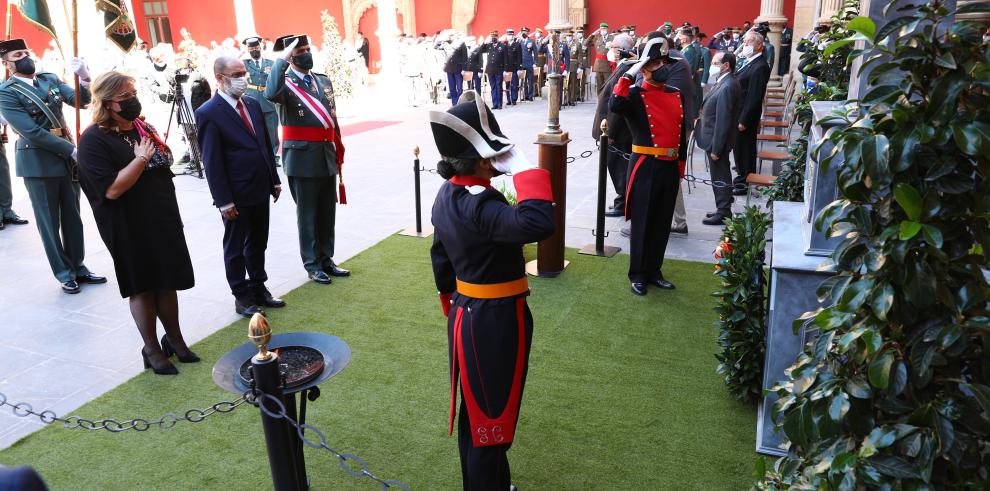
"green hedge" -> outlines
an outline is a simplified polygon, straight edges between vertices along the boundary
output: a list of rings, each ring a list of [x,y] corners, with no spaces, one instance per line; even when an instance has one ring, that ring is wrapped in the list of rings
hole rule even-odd
[[[753,402],[761,396],[765,350],[767,280],[764,268],[766,240],[766,234],[771,222],[770,216],[756,207],[747,207],[743,213],[726,220],[722,239],[716,253],[716,274],[721,280],[721,289],[713,295],[719,299],[715,310],[719,315],[716,325],[720,330],[718,342],[722,350],[716,357],[719,361],[717,372],[724,377],[724,381],[732,396],[739,400]]]

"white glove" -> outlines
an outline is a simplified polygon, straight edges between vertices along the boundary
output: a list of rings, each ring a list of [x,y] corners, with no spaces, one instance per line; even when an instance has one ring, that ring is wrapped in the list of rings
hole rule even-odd
[[[514,146],[508,151],[491,159],[492,165],[495,169],[503,173],[510,174],[517,174],[524,171],[537,168],[537,165],[531,162]]]
[[[77,161],[78,161],[77,156],[77,149],[75,146],[72,151],[71,156],[72,160]]]
[[[297,37],[290,45],[285,48],[281,55],[283,59],[287,62],[291,60],[294,49],[298,44],[299,40]]]
[[[71,57],[70,60],[70,66],[73,72],[74,73],[79,76],[80,80],[86,81],[90,81],[90,75],[87,67],[85,62],[82,58],[76,57]]]
[[[626,71],[624,76],[630,76],[634,79],[640,73],[642,68],[648,63],[649,59],[644,57],[637,62],[631,67]]]

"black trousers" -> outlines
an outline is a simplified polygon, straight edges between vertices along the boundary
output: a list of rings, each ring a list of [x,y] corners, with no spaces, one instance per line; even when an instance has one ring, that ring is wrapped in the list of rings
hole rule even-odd
[[[609,151],[607,155],[606,162],[607,169],[614,189],[617,195],[614,200],[613,206],[620,210],[624,210],[627,181],[627,174],[629,166],[629,161],[622,156],[615,152]],[[617,148],[623,152],[628,153],[631,151],[631,144],[624,145],[612,144]]]
[[[268,279],[265,269],[265,252],[267,248],[269,233],[270,203],[266,200],[263,204],[252,206],[237,206],[238,215],[234,220],[223,219],[224,227],[223,246],[226,277],[234,298],[254,300],[253,295]]]
[[[718,160],[711,160],[709,152],[705,151],[705,156],[709,163],[710,172],[712,181],[720,181],[728,185],[724,187],[712,187],[715,199],[716,211],[726,216],[731,216],[731,206],[734,200],[731,191],[732,178],[728,153],[723,153]]]
[[[529,352],[532,345],[533,321],[528,305],[522,304],[521,313],[516,299],[477,300],[455,295],[455,305],[450,314],[448,329],[451,370],[458,374],[461,397],[457,424],[458,440],[463,487],[464,491],[504,491],[509,489],[511,476],[507,453],[511,446],[511,441],[503,444],[475,446],[470,412],[467,406],[465,386],[469,385],[475,402],[488,418],[495,418],[519,409],[528,369]],[[519,383],[520,399],[514,403],[511,394],[515,382],[514,378],[520,344],[524,342],[521,379]],[[515,429],[516,421],[503,421],[503,427],[511,426]],[[522,339],[520,339],[520,322],[522,322]],[[460,331],[460,346],[456,341]]]
[[[630,163],[630,174],[632,181],[630,193],[627,197],[628,205],[631,209],[630,240],[630,266],[628,275],[631,282],[650,282],[658,279],[661,269],[669,237],[680,180],[679,170],[676,161],[662,161],[648,156],[644,158],[638,154],[633,154]],[[636,163],[642,158],[642,162],[637,168]]]
[[[746,176],[750,173],[756,173],[757,138],[758,124],[756,124],[739,133],[733,151],[737,175],[734,181],[735,187],[746,188]]]

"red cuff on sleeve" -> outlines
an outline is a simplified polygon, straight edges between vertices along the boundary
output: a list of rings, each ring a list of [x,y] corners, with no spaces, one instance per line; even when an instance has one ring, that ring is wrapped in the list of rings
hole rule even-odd
[[[614,95],[622,97],[627,97],[629,89],[633,82],[631,79],[625,76],[621,76],[615,85],[613,91]]]
[[[530,169],[513,175],[513,182],[516,192],[518,202],[534,199],[538,200],[553,201],[553,197],[549,172],[545,169],[535,169]]]
[[[685,160],[678,160],[677,165],[678,163],[679,174],[681,179],[684,179],[685,176],[686,162]]]
[[[439,298],[441,305],[443,314],[446,318],[449,316],[449,312],[451,308],[451,303],[452,293],[440,293]]]

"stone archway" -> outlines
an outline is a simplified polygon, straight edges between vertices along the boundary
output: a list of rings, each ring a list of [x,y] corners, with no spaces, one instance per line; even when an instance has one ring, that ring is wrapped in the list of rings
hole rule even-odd
[[[343,14],[344,38],[349,41],[353,42],[357,33],[360,20],[365,11],[373,6],[377,6],[377,0],[343,0],[342,4],[343,8]],[[415,10],[415,0],[395,0],[396,11],[402,15],[403,23],[400,27],[403,32],[409,34],[416,35]]]

